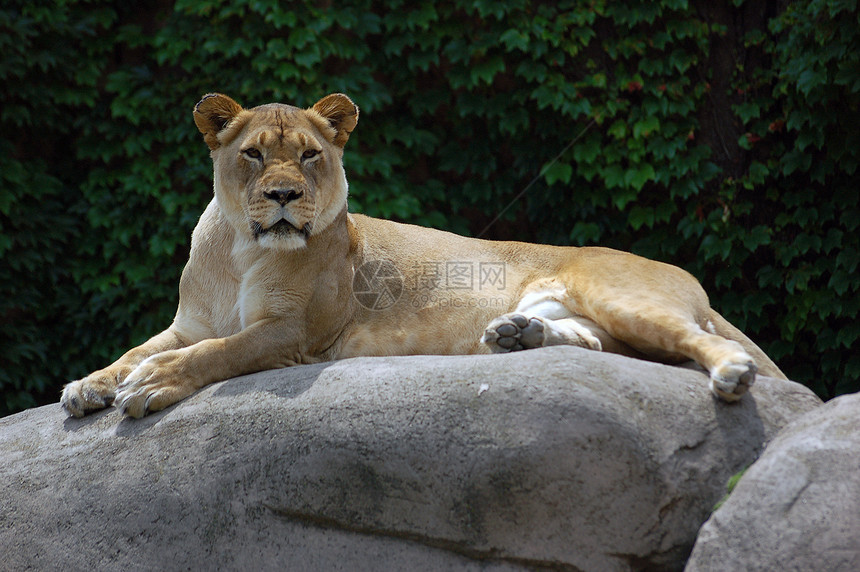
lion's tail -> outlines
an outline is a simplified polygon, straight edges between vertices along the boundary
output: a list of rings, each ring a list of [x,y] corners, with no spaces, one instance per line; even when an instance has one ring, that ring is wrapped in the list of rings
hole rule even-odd
[[[710,312],[710,321],[714,325],[716,333],[721,336],[740,343],[755,361],[758,367],[758,372],[760,375],[782,379],[789,379],[771,359],[753,342],[742,332],[730,323],[717,312],[713,308]]]

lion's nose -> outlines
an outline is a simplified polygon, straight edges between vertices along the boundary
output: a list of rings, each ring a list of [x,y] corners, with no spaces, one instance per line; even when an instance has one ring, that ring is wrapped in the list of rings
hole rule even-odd
[[[264,196],[269,199],[276,201],[282,206],[301,197],[303,195],[303,191],[297,191],[294,189],[275,189],[273,190],[264,192]]]

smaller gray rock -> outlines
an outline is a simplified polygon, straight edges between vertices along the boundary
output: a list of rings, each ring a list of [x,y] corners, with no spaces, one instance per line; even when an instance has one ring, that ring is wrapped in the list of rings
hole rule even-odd
[[[720,570],[769,571],[860,571],[860,394],[839,397],[802,416],[787,426],[743,476],[729,498],[702,527],[687,567],[687,572]]]

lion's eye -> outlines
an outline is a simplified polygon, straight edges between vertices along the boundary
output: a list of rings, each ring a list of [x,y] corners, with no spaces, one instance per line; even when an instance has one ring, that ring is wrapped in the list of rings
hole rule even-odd
[[[302,160],[308,160],[313,158],[320,154],[320,151],[315,149],[308,149],[302,153]]]
[[[257,149],[252,147],[242,150],[242,153],[249,157],[249,158],[257,160],[262,158],[262,153]]]

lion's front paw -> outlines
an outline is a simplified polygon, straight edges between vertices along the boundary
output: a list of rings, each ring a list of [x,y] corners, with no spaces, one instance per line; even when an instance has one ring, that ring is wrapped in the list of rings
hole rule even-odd
[[[501,316],[493,320],[487,327],[481,339],[494,353],[500,353],[542,347],[545,339],[543,321],[538,317],[528,318],[522,314],[514,313]]]
[[[714,368],[710,375],[710,384],[712,392],[721,399],[730,402],[738,401],[749,389],[754,383],[757,371],[757,367],[752,359],[745,354],[736,360],[726,361]]]
[[[168,351],[148,358],[129,374],[125,381],[117,387],[114,405],[120,412],[139,419],[148,413],[161,410],[179,401],[194,392],[193,383],[182,374],[180,365],[181,361],[177,351]]]
[[[108,407],[114,400],[115,395],[116,377],[106,370],[102,370],[84,378],[66,384],[63,389],[60,401],[63,408],[71,415],[75,417],[82,417],[88,413]]]

